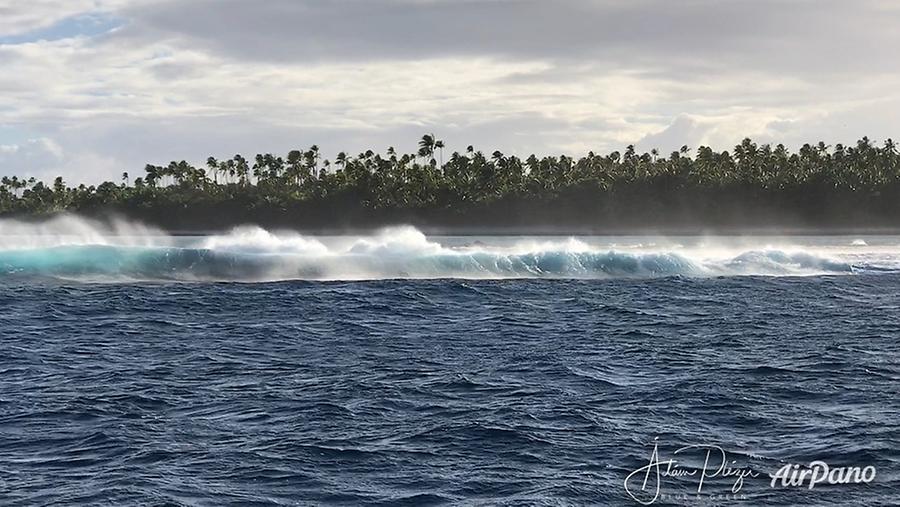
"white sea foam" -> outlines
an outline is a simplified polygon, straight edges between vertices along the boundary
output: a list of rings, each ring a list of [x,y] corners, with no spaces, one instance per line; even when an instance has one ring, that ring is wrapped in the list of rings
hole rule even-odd
[[[305,237],[297,233],[289,231],[273,233],[256,226],[244,226],[233,229],[229,234],[211,236],[202,240],[199,247],[203,249],[226,252],[253,254],[289,254],[324,255],[328,253],[328,248],[316,239]]]
[[[864,271],[882,272],[900,266],[900,241],[887,240],[876,246],[858,245],[848,239],[823,239],[804,243],[796,238],[676,238],[583,237],[573,238],[518,238],[482,237],[463,240],[444,237],[429,237],[411,226],[387,228],[365,236],[313,237],[290,231],[270,231],[254,226],[239,227],[225,234],[176,239],[155,229],[123,221],[103,223],[66,215],[40,224],[0,219],[0,274],[130,280],[215,280],[260,281],[303,279],[314,280],[349,280],[407,278],[456,278],[479,279],[520,278],[585,278],[686,276],[691,277],[758,275],[768,276],[842,274]]]

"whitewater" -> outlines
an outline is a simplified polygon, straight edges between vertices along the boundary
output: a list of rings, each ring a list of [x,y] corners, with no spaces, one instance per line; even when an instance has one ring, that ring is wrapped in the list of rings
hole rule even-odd
[[[900,238],[890,236],[867,238],[841,236],[779,237],[680,237],[594,236],[572,237],[472,236],[429,236],[411,226],[389,227],[366,235],[310,236],[287,230],[271,231],[255,226],[241,226],[223,234],[180,237],[137,223],[125,221],[98,222],[75,216],[62,216],[40,223],[0,219],[0,277],[41,277],[93,281],[219,281],[262,282],[292,280],[477,279],[560,278],[566,279],[688,277],[843,275],[900,271]]]

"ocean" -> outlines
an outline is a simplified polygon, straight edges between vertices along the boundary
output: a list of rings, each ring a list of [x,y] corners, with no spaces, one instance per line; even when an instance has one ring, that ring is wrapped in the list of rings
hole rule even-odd
[[[226,234],[179,238],[127,223],[105,226],[69,216],[46,224],[0,223],[0,505],[849,505],[898,505],[900,495],[900,237],[432,237],[406,226],[362,236],[313,237],[247,227]]]

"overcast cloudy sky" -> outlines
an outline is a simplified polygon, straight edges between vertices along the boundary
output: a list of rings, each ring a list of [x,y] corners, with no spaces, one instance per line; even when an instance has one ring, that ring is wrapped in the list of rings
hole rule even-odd
[[[0,173],[93,182],[126,172],[141,173],[144,164],[266,151],[280,152],[317,143],[328,154],[391,146],[410,151],[421,134],[433,131],[453,150],[472,144],[481,149],[518,154],[605,151],[635,143],[642,149],[708,144],[724,150],[747,136],[794,147],[807,141],[850,142],[864,135],[880,140],[900,135],[900,0],[209,0],[0,0]]]

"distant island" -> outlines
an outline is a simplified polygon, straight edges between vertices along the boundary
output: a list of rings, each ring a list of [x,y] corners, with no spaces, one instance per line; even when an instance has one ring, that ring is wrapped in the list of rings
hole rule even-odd
[[[226,160],[208,159],[204,167],[174,161],[166,166],[147,165],[142,176],[123,173],[121,182],[68,186],[60,176],[52,184],[6,175],[0,183],[0,216],[34,219],[67,212],[97,217],[117,215],[139,220],[176,232],[216,230],[245,223],[312,231],[330,231],[371,228],[404,222],[432,230],[629,232],[634,231],[728,231],[762,229],[900,229],[900,156],[892,139],[878,145],[864,137],[853,145],[806,144],[795,153],[780,145],[758,144],[747,138],[730,152],[701,147],[693,152],[686,147],[665,156],[655,150],[638,154],[633,146],[601,156],[592,152],[578,159],[562,155],[520,158],[495,151],[487,155],[471,146],[462,152],[444,153],[444,143],[433,135],[424,135],[417,153],[399,154],[391,147],[384,155],[370,150],[352,157],[342,152],[332,161],[323,159],[317,146],[289,152],[285,157],[262,153],[251,159],[238,155]]]

